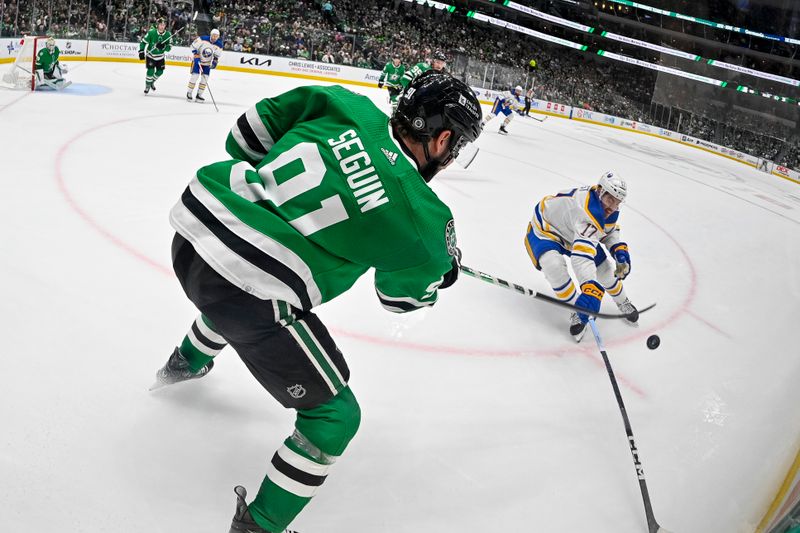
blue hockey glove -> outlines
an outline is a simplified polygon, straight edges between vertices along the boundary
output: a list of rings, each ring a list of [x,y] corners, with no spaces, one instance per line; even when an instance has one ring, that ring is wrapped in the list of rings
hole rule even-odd
[[[611,252],[617,264],[615,271],[615,276],[619,279],[625,279],[631,271],[631,259],[629,253],[627,244],[623,242],[620,242],[611,247]]]
[[[600,310],[601,302],[605,291],[599,283],[593,280],[589,280],[581,285],[581,293],[575,302],[575,306],[591,310],[596,312]],[[584,323],[588,322],[588,315],[578,312],[577,314],[581,321]]]
[[[217,66],[218,62],[216,59],[212,62],[211,67],[213,69],[215,69]]]

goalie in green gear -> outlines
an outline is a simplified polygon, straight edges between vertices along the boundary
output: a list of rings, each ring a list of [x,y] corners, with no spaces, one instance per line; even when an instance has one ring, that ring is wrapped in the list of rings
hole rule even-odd
[[[173,266],[184,291],[201,313],[156,378],[165,385],[208,375],[216,355],[230,343],[255,378],[284,407],[296,410],[295,429],[273,456],[257,495],[248,506],[244,488],[236,487],[237,505],[230,532],[282,533],[315,494],[360,426],[360,407],[348,384],[349,370],[343,355],[313,309],[345,292],[366,272],[373,268],[376,297],[387,310],[402,313],[435,305],[441,289],[455,283],[460,268],[452,212],[426,184],[481,133],[481,108],[471,88],[449,75],[431,72],[418,77],[401,96],[391,120],[366,97],[337,86],[305,86],[259,102],[239,117],[225,142],[230,159],[200,168],[169,215],[176,232],[172,250]]]
[[[145,60],[147,70],[144,94],[148,94],[151,90],[155,91],[155,81],[163,74],[165,67],[165,54],[171,50],[172,34],[166,28],[166,21],[161,17],[157,22],[156,27],[151,27],[139,43],[139,60]]]
[[[391,105],[392,113],[396,110],[398,97],[403,87],[399,82],[405,73],[405,67],[401,62],[401,58],[399,54],[395,54],[390,62],[386,64],[379,78],[378,84],[378,88],[386,87],[389,93],[389,100]]]
[[[51,37],[46,40],[46,46],[38,51],[35,64],[36,88],[44,86],[59,90],[64,88],[72,83],[64,79],[64,73],[67,71],[66,66],[62,66],[59,60],[60,55],[60,51],[55,42],[54,38]]]

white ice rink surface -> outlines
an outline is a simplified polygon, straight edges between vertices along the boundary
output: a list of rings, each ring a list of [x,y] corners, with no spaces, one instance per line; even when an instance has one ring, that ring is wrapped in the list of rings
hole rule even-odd
[[[307,82],[296,79],[215,71],[211,86],[220,108],[184,102],[187,69],[169,66],[154,95],[143,97],[144,67],[138,64],[72,63],[72,87],[63,94],[0,92],[0,206],[0,354],[0,532],[222,533],[228,529],[234,506],[233,485],[244,484],[254,496],[273,452],[292,429],[293,416],[264,392],[232,351],[224,350],[209,378],[150,393],[147,386],[197,314],[171,273],[168,212],[198,167],[225,158],[224,140],[236,117],[257,100]],[[658,302],[635,329],[614,321],[598,322],[626,402],[658,521],[676,533],[753,532],[793,459],[800,437],[800,356],[796,331],[800,309],[800,186],[717,156],[655,138],[551,117],[544,123],[517,117],[507,138],[497,134],[497,118],[479,141],[482,151],[470,170],[448,169],[432,185],[453,210],[465,264],[546,293],[550,288],[528,260],[522,240],[534,203],[548,193],[594,182],[602,170],[613,169],[627,177],[630,193],[620,219],[634,265],[625,287],[637,306]],[[560,532],[645,533],[642,501],[622,422],[598,349],[589,335],[578,346],[568,337],[566,312],[465,276],[431,309],[401,316],[381,309],[368,274],[349,293],[317,310],[351,365],[351,385],[364,410],[361,429],[319,493],[293,526],[303,533]],[[355,87],[385,108],[385,92]],[[648,351],[644,340],[652,333],[661,335],[661,348]]]

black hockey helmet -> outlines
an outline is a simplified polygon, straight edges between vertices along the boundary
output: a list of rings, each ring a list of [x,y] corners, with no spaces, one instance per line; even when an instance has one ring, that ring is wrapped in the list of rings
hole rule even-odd
[[[472,89],[460,80],[448,74],[429,69],[414,79],[400,96],[395,114],[391,120],[415,140],[422,143],[426,156],[430,162],[427,144],[429,140],[436,137],[444,130],[452,131],[448,155],[438,162],[442,166],[447,165],[467,143],[474,142],[482,131],[482,112],[479,102]]]
[[[435,60],[447,61],[447,57],[444,52],[436,50],[433,54],[432,59]]]

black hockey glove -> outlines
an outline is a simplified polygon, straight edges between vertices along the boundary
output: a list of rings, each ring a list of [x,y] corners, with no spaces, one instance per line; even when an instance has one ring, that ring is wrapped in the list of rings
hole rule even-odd
[[[142,50],[141,49],[138,53],[139,60],[145,60],[145,52]]]
[[[381,89],[383,88],[384,84],[384,82],[383,81],[379,81],[378,84],[378,88]]]
[[[440,289],[444,289],[449,287],[457,281],[460,271],[462,252],[457,246],[455,249],[455,254],[452,258],[452,266],[451,270],[444,275],[443,283],[439,286]]]

